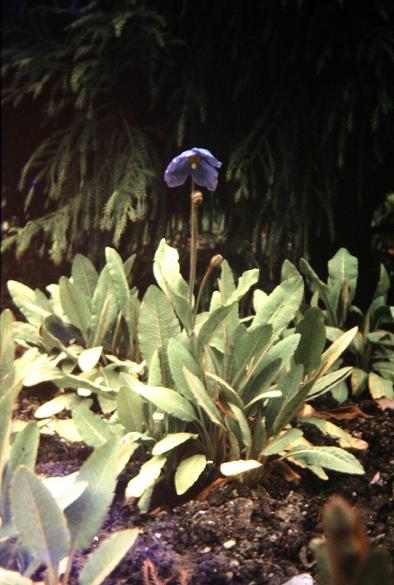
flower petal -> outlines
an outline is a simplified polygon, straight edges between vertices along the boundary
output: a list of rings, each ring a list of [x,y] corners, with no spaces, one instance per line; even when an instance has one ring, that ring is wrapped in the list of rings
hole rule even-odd
[[[185,151],[185,152],[171,160],[165,171],[164,178],[166,184],[170,187],[176,187],[183,184],[185,182],[191,171],[191,167],[188,158],[191,155],[186,155],[187,152],[190,152],[192,156],[194,154],[192,151]]]
[[[214,167],[219,168],[223,165],[222,164],[208,149],[194,147],[192,150],[194,153],[200,155],[203,160],[204,160],[209,164]]]
[[[192,177],[195,183],[200,186],[206,187],[208,190],[213,191],[216,189],[218,181],[218,171],[205,160],[201,159],[196,169],[192,169],[191,172]]]

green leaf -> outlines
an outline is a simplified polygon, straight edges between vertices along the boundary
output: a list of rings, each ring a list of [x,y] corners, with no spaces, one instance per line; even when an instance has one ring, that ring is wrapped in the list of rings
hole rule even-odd
[[[304,446],[300,447],[296,447],[287,453],[288,455],[308,466],[317,466],[343,473],[347,473],[360,475],[365,473],[364,469],[357,459],[353,455],[342,449],[337,447],[309,447]]]
[[[252,374],[251,370],[255,370],[264,356],[264,351],[268,348],[272,333],[272,325],[261,325],[255,327],[244,334],[239,336],[234,345],[234,354],[233,365],[230,376],[231,384],[236,387],[243,378]]]
[[[246,447],[250,447],[252,443],[252,438],[249,423],[243,412],[241,408],[234,404],[230,403],[228,405],[232,411],[238,423],[240,428],[240,432],[243,446]]]
[[[233,309],[232,305],[228,305],[224,306],[220,306],[211,312],[206,320],[201,327],[198,333],[197,340],[198,350],[201,354],[204,350],[206,345],[208,345],[219,326],[220,326],[232,310]]]
[[[331,436],[339,439],[339,443],[341,447],[346,449],[350,448],[359,449],[360,447],[365,448],[368,444],[364,442],[360,442],[360,439],[354,437],[345,431],[341,428],[334,424],[329,421],[320,418],[310,417],[298,417],[298,422],[301,424],[308,424],[314,426],[324,433]]]
[[[73,282],[78,289],[90,300],[93,298],[94,291],[97,285],[98,275],[96,270],[89,258],[81,254],[76,254],[72,264],[71,273]]]
[[[393,384],[391,380],[382,377],[378,375],[371,371],[368,376],[368,384],[371,395],[375,400],[382,398],[393,399],[394,397]]]
[[[330,391],[338,384],[346,379],[350,375],[352,371],[352,367],[345,367],[338,370],[334,371],[319,378],[313,385],[309,390],[308,395],[308,401],[313,399],[326,393]]]
[[[207,465],[207,460],[205,455],[201,454],[195,454],[181,461],[177,468],[175,475],[175,486],[177,495],[181,495],[188,491],[192,485],[194,485]]]
[[[33,585],[33,582],[29,579],[14,571],[4,569],[0,567],[0,585]]]
[[[72,419],[56,419],[51,422],[49,426],[60,436],[68,441],[73,442],[82,442],[82,438],[76,428],[75,423]]]
[[[211,421],[220,426],[223,427],[223,425],[220,412],[208,394],[201,380],[193,374],[183,365],[183,372],[191,393],[193,395],[195,403],[199,405],[206,413]]]
[[[9,501],[10,495],[9,490],[12,480],[17,468],[21,465],[25,466],[29,469],[34,470],[38,449],[40,432],[36,422],[30,421],[25,427],[17,436],[12,446],[6,467],[4,481],[2,487],[0,500],[3,509],[2,520],[4,524],[11,520],[10,513],[10,506]]]
[[[98,546],[89,557],[79,576],[79,581],[81,585],[100,585],[104,580],[114,569],[128,551],[134,545],[139,533],[139,529],[126,529],[112,534]]]
[[[279,435],[275,436],[261,452],[261,455],[268,456],[280,453],[285,450],[293,443],[303,435],[302,430],[292,428],[285,431]]]
[[[231,305],[235,302],[240,301],[253,285],[257,283],[259,276],[259,269],[252,269],[244,272],[239,279],[236,289],[230,295],[226,301],[226,305]]]
[[[259,468],[262,464],[255,460],[235,460],[228,462],[222,463],[220,466],[220,470],[223,475],[228,476],[236,475],[250,471]]]
[[[59,507],[63,510],[69,506],[72,503],[78,499],[88,486],[88,482],[84,481],[77,481],[78,472],[75,472],[66,476],[56,476],[44,478],[43,482],[45,486],[50,492],[55,499]]]
[[[142,432],[144,425],[144,416],[143,407],[144,403],[141,397],[130,387],[122,386],[118,392],[117,401],[117,412],[120,423],[124,426],[126,432]]]
[[[142,354],[149,367],[149,365],[155,350],[163,351],[167,344],[170,338],[177,336],[180,332],[180,328],[178,320],[170,303],[163,292],[159,290],[156,286],[152,285],[146,291],[141,307],[138,328],[138,336]]]
[[[189,400],[193,401],[194,398],[186,381],[183,370],[183,366],[185,366],[196,376],[202,380],[203,375],[200,367],[187,348],[184,340],[177,338],[173,338],[168,341],[167,353],[171,374],[176,386],[177,390],[181,392],[183,396]]]
[[[169,451],[175,448],[179,445],[182,444],[192,438],[198,438],[198,434],[183,432],[179,433],[170,433],[163,438],[155,444],[152,450],[152,454],[155,456],[160,455]]]
[[[360,395],[367,387],[368,373],[363,370],[359,368],[353,368],[351,374],[351,378],[350,382],[352,391],[352,395],[356,397]]]
[[[89,323],[91,316],[90,308],[86,297],[70,280],[63,276],[59,279],[59,288],[61,304],[64,311],[71,323],[80,330],[85,340],[87,340]]]
[[[273,419],[272,430],[272,435],[277,435],[296,415],[305,402],[308,392],[308,387],[301,385],[303,377],[303,365],[296,365],[278,382],[278,389],[282,392],[282,396],[269,404],[267,410],[267,428],[269,428],[269,421]]]
[[[191,308],[189,302],[189,289],[187,283],[180,274],[179,259],[179,255],[177,250],[167,245],[164,238],[161,241],[155,254],[153,270],[157,283],[170,301],[178,317],[189,334],[191,332],[192,314]]]
[[[120,442],[118,438],[113,437],[93,452],[81,467],[78,476],[78,481],[87,481],[89,485],[80,497],[67,508],[66,513],[73,541],[78,549],[87,548],[90,544],[91,540],[100,527],[112,501],[116,484],[117,466],[117,454]]]
[[[99,276],[95,290],[93,295],[91,313],[89,324],[89,345],[94,346],[101,345],[106,334],[113,324],[118,313],[118,307],[116,302],[114,302],[114,294],[111,280],[107,266],[105,266]]]
[[[337,360],[342,353],[349,345],[355,336],[359,328],[355,327],[344,333],[332,343],[328,349],[322,354],[321,359],[321,363],[320,367],[318,371],[318,376],[321,376],[326,373]]]
[[[11,486],[11,502],[14,521],[19,533],[22,544],[38,560],[45,564],[48,569],[50,584],[57,585],[58,564],[69,553],[70,537],[64,515],[49,491],[44,485],[41,479],[25,466],[20,466],[15,473]]]
[[[0,321],[0,378],[3,379],[6,374],[12,371],[14,358],[15,348],[13,333],[13,328],[14,318],[12,313],[8,308],[1,312]]]
[[[307,261],[302,257],[299,263],[300,272],[305,276],[312,291],[317,291],[324,302],[327,308],[327,309],[331,309],[331,313],[334,318],[331,324],[334,325],[335,321],[335,317],[329,302],[329,287],[325,283],[321,281],[316,273]]]
[[[97,415],[92,412],[84,403],[72,409],[72,417],[78,432],[87,444],[92,447],[98,447],[103,444],[113,436],[110,425]]]
[[[379,297],[383,297],[385,299],[388,292],[390,288],[390,278],[388,273],[384,265],[380,263],[380,268],[379,279],[373,298],[375,299]]]
[[[160,475],[162,469],[168,458],[164,455],[159,455],[153,457],[143,464],[138,475],[131,480],[129,482],[126,489],[125,496],[127,498],[136,497],[138,498],[142,496],[144,492],[152,486]]]
[[[175,391],[164,387],[156,387],[145,385],[137,382],[133,387],[133,389],[147,400],[153,403],[159,409],[181,420],[188,422],[196,420],[195,412],[189,401]]]
[[[343,284],[347,281],[349,288],[349,306],[354,298],[357,286],[358,272],[358,262],[357,258],[353,256],[344,248],[340,248],[328,263],[328,280],[329,296],[331,305],[336,312],[338,305],[339,297]]]
[[[274,333],[283,327],[286,327],[294,317],[302,300],[304,288],[301,276],[296,276],[286,280],[276,287],[272,293],[261,303],[252,323],[253,328],[262,324],[271,324],[273,328]]]
[[[320,365],[321,355],[325,345],[326,335],[324,321],[324,316],[321,310],[317,308],[310,308],[305,314],[303,320],[296,326],[296,332],[302,335],[295,353],[294,358],[296,364],[302,364],[306,374],[310,373]]]
[[[97,364],[101,356],[103,349],[102,345],[97,347],[93,347],[85,350],[80,353],[78,357],[78,364],[82,372],[86,372],[92,370]]]
[[[11,297],[14,303],[27,320],[30,323],[37,326],[41,325],[45,318],[52,313],[52,308],[47,298],[39,291],[34,291],[27,286],[14,280],[7,281],[7,286]]]
[[[119,310],[126,311],[128,305],[130,294],[129,286],[127,280],[122,259],[115,249],[106,246],[105,251],[106,260],[113,287],[115,299],[117,303]]]

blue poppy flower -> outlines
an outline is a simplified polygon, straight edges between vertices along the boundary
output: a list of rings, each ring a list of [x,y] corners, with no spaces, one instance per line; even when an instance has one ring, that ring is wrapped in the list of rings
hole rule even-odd
[[[216,169],[221,167],[222,163],[212,155],[208,149],[192,147],[194,148],[185,151],[171,160],[165,172],[164,177],[166,184],[170,187],[176,187],[184,183],[189,175],[197,185],[204,187],[213,192],[216,189],[218,181],[218,172]]]

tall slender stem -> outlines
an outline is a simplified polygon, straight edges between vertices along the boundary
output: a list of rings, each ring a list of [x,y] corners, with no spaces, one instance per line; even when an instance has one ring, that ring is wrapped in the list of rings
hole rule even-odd
[[[189,287],[189,300],[191,305],[193,301],[193,296],[196,277],[197,256],[198,236],[198,207],[202,200],[202,194],[196,190],[196,185],[192,179],[191,186],[191,239],[190,262]]]

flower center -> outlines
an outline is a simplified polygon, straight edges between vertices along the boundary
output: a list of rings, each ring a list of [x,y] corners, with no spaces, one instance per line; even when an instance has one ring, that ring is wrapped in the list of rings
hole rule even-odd
[[[196,169],[201,158],[200,156],[196,154],[197,155],[192,155],[188,157],[189,162],[193,170]]]

